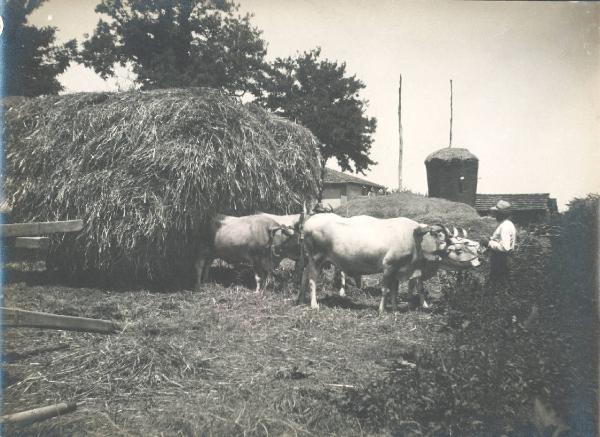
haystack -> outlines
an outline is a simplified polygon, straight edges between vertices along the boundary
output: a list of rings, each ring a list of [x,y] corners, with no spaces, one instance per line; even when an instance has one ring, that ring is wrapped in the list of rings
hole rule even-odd
[[[488,235],[492,233],[496,225],[494,219],[487,217],[480,217],[475,209],[469,205],[438,198],[432,198],[409,192],[402,192],[384,196],[366,197],[360,197],[353,199],[338,209],[337,213],[345,216],[368,215],[380,218],[407,217],[420,222],[430,224],[439,224],[460,226],[471,232],[474,238]]]
[[[307,129],[272,115],[257,107],[250,108],[214,89],[180,89],[119,93],[87,93],[5,101],[7,178],[5,184],[6,197],[13,207],[13,221],[83,219],[86,227],[78,236],[57,237],[52,246],[50,258],[65,270],[100,272],[103,277],[136,279],[171,280],[190,271],[197,248],[197,237],[209,217],[218,212],[239,215],[261,210],[279,212],[299,210],[303,202],[316,198],[320,185],[320,157],[317,140]]]
[[[425,161],[426,164],[432,161],[440,161],[445,162],[457,160],[464,161],[478,161],[478,158],[474,155],[466,148],[454,148],[446,147],[439,150],[428,155]]]

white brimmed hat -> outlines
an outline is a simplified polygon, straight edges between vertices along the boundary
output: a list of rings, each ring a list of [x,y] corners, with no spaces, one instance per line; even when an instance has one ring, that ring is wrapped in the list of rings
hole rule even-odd
[[[503,200],[499,200],[496,205],[490,208],[491,211],[503,212],[507,212],[511,207],[512,205],[508,202]]]

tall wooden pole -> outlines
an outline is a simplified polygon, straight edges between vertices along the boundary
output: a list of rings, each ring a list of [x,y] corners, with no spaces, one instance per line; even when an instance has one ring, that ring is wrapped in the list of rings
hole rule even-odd
[[[453,146],[452,145],[452,134],[453,114],[453,94],[452,83],[452,79],[450,79],[450,122],[449,143],[449,147]]]
[[[402,171],[403,149],[403,143],[402,126],[401,115],[402,81],[402,77],[400,73],[399,82],[399,105],[398,109],[399,131],[399,147],[398,170],[398,189],[402,190],[403,185],[402,184]]]

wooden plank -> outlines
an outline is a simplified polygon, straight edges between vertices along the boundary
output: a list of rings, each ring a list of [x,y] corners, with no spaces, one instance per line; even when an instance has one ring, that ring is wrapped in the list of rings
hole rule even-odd
[[[5,237],[24,237],[39,236],[52,233],[63,233],[76,232],[83,229],[83,220],[69,220],[68,221],[42,222],[4,224],[0,225],[0,236]]]
[[[61,403],[12,414],[6,415],[0,417],[0,424],[26,424],[40,421],[75,411],[77,407],[77,403]]]
[[[15,247],[20,248],[26,249],[30,249],[47,250],[50,245],[50,239],[47,237],[15,237]]]
[[[111,321],[79,317],[69,316],[21,310],[14,308],[8,308],[0,307],[3,312],[3,318],[2,322],[4,327],[26,327],[52,329],[102,333],[115,333],[121,329],[119,325]]]

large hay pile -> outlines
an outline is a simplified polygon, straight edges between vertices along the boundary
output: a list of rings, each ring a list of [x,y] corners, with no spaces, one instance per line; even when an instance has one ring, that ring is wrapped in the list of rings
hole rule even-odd
[[[478,237],[491,234],[497,224],[493,218],[481,218],[475,209],[467,204],[455,202],[439,198],[432,198],[408,192],[402,192],[384,196],[366,197],[360,197],[353,199],[338,209],[337,213],[349,217],[357,215],[368,215],[380,218],[407,217],[420,222],[431,224],[439,223],[460,226],[472,232]]]
[[[303,201],[316,198],[320,185],[320,158],[316,139],[307,129],[267,113],[260,108],[244,106],[236,99],[212,89],[171,90],[144,92],[77,94],[5,101],[7,178],[5,184],[6,198],[13,205],[13,221],[85,219],[85,229],[77,236],[56,237],[50,257],[67,270],[101,272],[103,277],[169,280],[189,271],[194,257],[196,238],[207,218],[216,212],[240,215],[260,210],[283,211],[299,209]]]

